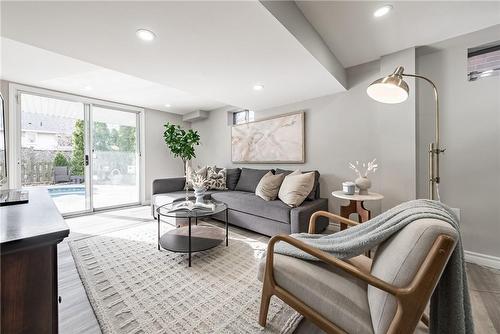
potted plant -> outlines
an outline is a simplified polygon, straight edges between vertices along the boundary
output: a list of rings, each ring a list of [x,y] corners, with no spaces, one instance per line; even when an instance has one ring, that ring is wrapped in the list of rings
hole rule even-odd
[[[185,130],[181,126],[168,122],[164,125],[165,129],[164,134],[163,134],[165,142],[171,153],[175,158],[181,158],[183,163],[184,169],[184,173],[187,178],[188,165],[190,160],[196,157],[195,152],[195,146],[200,145],[200,137],[197,131],[191,129]],[[186,190],[186,197],[188,197],[187,192],[187,187]]]

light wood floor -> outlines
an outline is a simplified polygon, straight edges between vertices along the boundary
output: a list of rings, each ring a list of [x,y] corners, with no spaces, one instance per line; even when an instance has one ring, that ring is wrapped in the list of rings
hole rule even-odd
[[[59,293],[62,298],[59,316],[60,334],[97,334],[101,333],[98,323],[81,282],[66,240],[59,245]],[[467,268],[475,325],[477,333],[500,333],[500,271],[468,263]],[[150,215],[150,207],[138,207],[128,209],[111,211],[82,217],[66,219],[71,231],[69,239],[85,238],[108,233],[141,225],[155,223]],[[311,323],[303,321],[296,331],[297,334],[318,334],[322,332]],[[256,236],[256,234],[233,227],[230,228],[244,234]],[[264,237],[258,235],[259,239]]]

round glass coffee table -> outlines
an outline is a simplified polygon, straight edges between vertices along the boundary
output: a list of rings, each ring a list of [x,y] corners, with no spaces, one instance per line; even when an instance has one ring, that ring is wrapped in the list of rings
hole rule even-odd
[[[188,253],[188,262],[190,268],[191,266],[191,253],[198,252],[213,248],[218,245],[225,239],[226,246],[228,246],[228,208],[226,204],[215,200],[205,200],[196,207],[191,210],[187,208],[178,208],[182,203],[186,204],[186,200],[180,200],[157,207],[158,235],[158,251],[162,248],[173,252]],[[214,226],[198,225],[198,218],[209,217],[223,212],[225,212],[225,237],[221,229]],[[180,218],[187,219],[188,223],[187,226],[182,226],[161,235],[161,217]],[[189,201],[190,205],[195,205],[195,201]]]

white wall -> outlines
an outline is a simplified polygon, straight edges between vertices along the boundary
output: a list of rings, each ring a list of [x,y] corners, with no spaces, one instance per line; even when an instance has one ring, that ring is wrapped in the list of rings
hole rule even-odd
[[[500,35],[500,26],[495,27],[453,39],[424,50],[426,54],[417,57],[417,69],[419,73],[432,79],[438,87],[441,111],[441,143],[447,150],[441,158],[441,172],[442,182],[440,187],[441,199],[446,203],[461,210],[462,235],[465,250],[500,257],[500,77],[488,77],[472,82],[467,81],[467,49],[498,40]],[[418,144],[419,148],[418,189],[419,197],[427,197],[427,161],[426,148],[433,139],[434,123],[434,109],[433,92],[426,82],[418,82],[418,123],[419,133]]]
[[[381,186],[380,191],[385,197],[381,204],[384,211],[406,200],[414,199],[416,195],[416,129],[415,122],[416,106],[414,79],[406,79],[411,93],[405,103],[395,104],[383,104],[377,102],[376,119],[376,131],[372,138],[376,143],[376,156],[381,166],[376,177],[380,182]],[[407,73],[415,73],[415,48],[410,48],[381,58],[380,65],[380,75],[385,76],[392,73],[398,66],[402,65]]]
[[[350,89],[346,92],[265,110],[256,111],[256,119],[302,110],[306,111],[306,163],[290,165],[245,165],[257,168],[285,168],[292,169],[299,168],[303,170],[318,169],[321,174],[321,196],[330,199],[330,210],[338,211],[340,201],[332,199],[331,192],[340,188],[343,181],[355,179],[354,173],[347,167],[350,161],[369,161],[377,157],[380,164],[380,171],[373,178],[373,190],[388,195],[383,203],[387,202],[389,206],[415,197],[415,105],[413,99],[401,105],[386,109],[380,104],[370,99],[366,93],[367,86],[382,75],[392,72],[397,65],[403,65],[412,70],[414,66],[414,49],[409,49],[381,60],[347,69],[347,76]],[[227,116],[224,110],[210,112],[209,119],[192,123],[192,128],[200,132],[202,145],[195,163],[200,165],[213,164],[223,167],[235,166],[231,162],[230,126],[227,125]],[[381,209],[376,202],[368,205],[377,212]],[[389,145],[388,149],[379,149],[382,144]]]
[[[151,197],[151,186],[154,179],[167,177],[180,176],[184,175],[182,163],[181,159],[174,159],[170,154],[163,138],[164,124],[168,122],[179,124],[187,128],[190,124],[182,122],[182,116],[155,110],[145,109],[145,122],[144,126],[145,132],[145,196],[146,202],[149,202]]]

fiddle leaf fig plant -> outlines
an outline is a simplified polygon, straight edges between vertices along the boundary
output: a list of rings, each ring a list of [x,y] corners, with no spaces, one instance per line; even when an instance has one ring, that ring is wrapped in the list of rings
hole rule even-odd
[[[200,145],[200,136],[197,131],[191,129],[185,130],[181,126],[177,125],[168,122],[164,124],[165,130],[163,135],[165,142],[171,153],[175,158],[181,158],[186,169],[186,162],[196,157],[195,150],[195,146]]]

